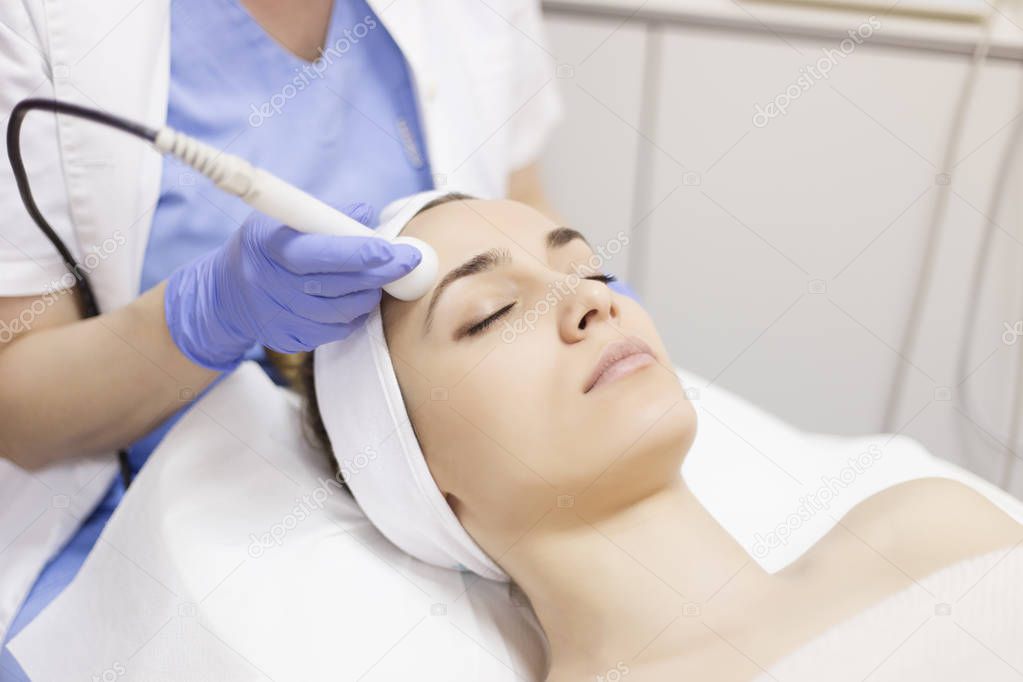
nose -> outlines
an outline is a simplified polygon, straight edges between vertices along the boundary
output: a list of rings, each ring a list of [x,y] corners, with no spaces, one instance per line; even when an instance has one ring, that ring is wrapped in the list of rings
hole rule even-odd
[[[606,284],[591,280],[581,279],[574,291],[564,299],[559,307],[559,325],[562,338],[566,343],[574,343],[582,340],[592,333],[594,325],[613,320],[619,316],[619,311],[613,299],[612,291]]]

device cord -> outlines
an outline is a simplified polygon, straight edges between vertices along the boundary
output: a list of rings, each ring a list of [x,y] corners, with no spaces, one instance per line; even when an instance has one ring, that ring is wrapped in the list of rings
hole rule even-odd
[[[64,114],[88,120],[115,128],[151,142],[155,140],[158,131],[111,114],[56,100],[34,98],[21,101],[13,108],[7,130],[6,142],[8,154],[20,196],[30,216],[57,251],[69,272],[75,277],[80,298],[80,311],[83,318],[99,316],[100,310],[87,272],[80,266],[67,246],[43,216],[33,197],[21,152],[20,133],[26,115],[33,110],[49,111],[55,114]],[[118,456],[121,477],[126,489],[133,479],[127,449],[119,449]]]

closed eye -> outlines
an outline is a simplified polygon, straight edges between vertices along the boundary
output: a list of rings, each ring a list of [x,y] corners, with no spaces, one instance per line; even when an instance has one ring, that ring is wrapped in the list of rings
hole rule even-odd
[[[514,302],[504,306],[479,322],[474,323],[464,327],[456,333],[456,340],[465,336],[476,336],[482,333],[494,323],[506,315],[515,306]],[[617,280],[615,275],[602,273],[584,278],[608,284]]]
[[[456,339],[465,336],[475,336],[483,332],[491,325],[509,312],[515,306],[514,302],[503,307],[479,322],[470,325],[460,330],[456,335]]]

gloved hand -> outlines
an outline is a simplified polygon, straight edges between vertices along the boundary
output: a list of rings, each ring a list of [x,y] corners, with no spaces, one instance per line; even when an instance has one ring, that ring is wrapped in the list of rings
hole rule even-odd
[[[215,370],[229,370],[239,363],[248,349],[257,343],[288,354],[311,349],[328,342],[345,338],[379,304],[382,286],[407,274],[421,261],[420,252],[405,244],[391,244],[379,238],[305,234],[279,224],[260,213],[253,213],[222,247],[175,271],[168,281],[165,296],[165,316],[173,341],[190,361]],[[357,204],[344,211],[362,223],[370,217],[365,205]]]

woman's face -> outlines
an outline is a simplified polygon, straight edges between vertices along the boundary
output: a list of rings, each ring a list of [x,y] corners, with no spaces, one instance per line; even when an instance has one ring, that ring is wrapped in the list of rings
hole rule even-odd
[[[522,533],[553,507],[572,507],[579,513],[598,514],[631,503],[674,480],[695,432],[695,416],[649,316],[633,299],[614,293],[599,276],[613,269],[576,232],[564,229],[525,205],[509,201],[466,200],[446,203],[419,214],[402,233],[425,240],[436,249],[440,260],[439,281],[425,297],[411,303],[384,297],[383,322],[392,358],[412,422],[434,478],[464,526],[483,548],[497,560]],[[637,356],[619,366],[591,389],[591,379],[609,344],[623,343],[650,349],[650,356]]]

